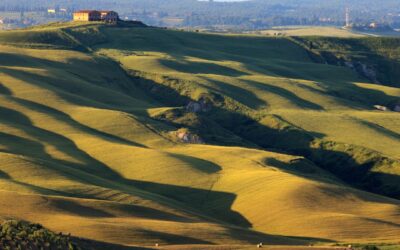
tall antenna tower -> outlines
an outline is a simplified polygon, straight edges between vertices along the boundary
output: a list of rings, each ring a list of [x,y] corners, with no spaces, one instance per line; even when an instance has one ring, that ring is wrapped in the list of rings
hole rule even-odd
[[[346,11],[345,15],[346,23],[345,27],[350,27],[350,11],[349,7],[346,7]]]

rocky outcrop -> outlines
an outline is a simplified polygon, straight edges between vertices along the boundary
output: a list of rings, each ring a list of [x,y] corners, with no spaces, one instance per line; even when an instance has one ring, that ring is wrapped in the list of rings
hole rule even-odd
[[[388,108],[386,106],[378,105],[374,105],[374,108],[377,110],[384,111],[388,111]]]
[[[392,111],[396,112],[400,112],[400,101],[394,101],[389,104],[388,105],[389,109]]]
[[[378,105],[374,105],[374,107],[376,110],[385,111],[389,111],[400,112],[400,104],[395,104],[393,105],[394,104],[387,106]]]
[[[370,80],[371,82],[375,83],[379,83],[379,82],[377,78],[377,73],[374,67],[370,65],[365,64],[360,62],[357,62],[345,61],[344,64],[346,67],[350,68],[358,73],[363,76]]]
[[[178,140],[184,143],[191,144],[204,144],[204,142],[202,138],[196,134],[195,134],[191,132],[187,129],[180,129],[177,131],[173,132]]]
[[[206,112],[210,110],[211,109],[211,105],[208,101],[203,98],[202,98],[198,101],[190,101],[186,106],[186,111],[189,112],[198,113],[202,112]]]

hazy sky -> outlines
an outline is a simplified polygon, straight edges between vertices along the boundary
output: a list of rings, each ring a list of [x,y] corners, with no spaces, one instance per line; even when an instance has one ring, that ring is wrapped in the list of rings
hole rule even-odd
[[[251,1],[249,0],[213,0],[216,2],[232,2],[247,1]],[[210,1],[208,0],[198,0],[201,1]]]

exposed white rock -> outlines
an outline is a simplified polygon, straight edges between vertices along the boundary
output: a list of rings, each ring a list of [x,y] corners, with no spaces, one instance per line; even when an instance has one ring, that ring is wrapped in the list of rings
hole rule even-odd
[[[379,105],[374,105],[374,108],[381,111],[386,111],[389,109],[385,106]]]
[[[193,133],[186,129],[181,129],[175,132],[174,132],[176,137],[182,142],[184,143],[193,144],[204,144],[204,142],[202,138],[196,134]]]

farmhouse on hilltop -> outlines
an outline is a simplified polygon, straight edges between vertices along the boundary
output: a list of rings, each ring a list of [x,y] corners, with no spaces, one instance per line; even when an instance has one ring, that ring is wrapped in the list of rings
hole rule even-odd
[[[114,11],[107,11],[87,10],[81,10],[73,13],[73,20],[76,21],[84,21],[88,22],[93,21],[97,21],[114,22],[118,21],[119,17],[118,18],[118,13]]]
[[[76,21],[100,21],[101,17],[101,13],[97,11],[93,10],[79,10],[81,11],[74,12],[73,15],[73,20]]]

